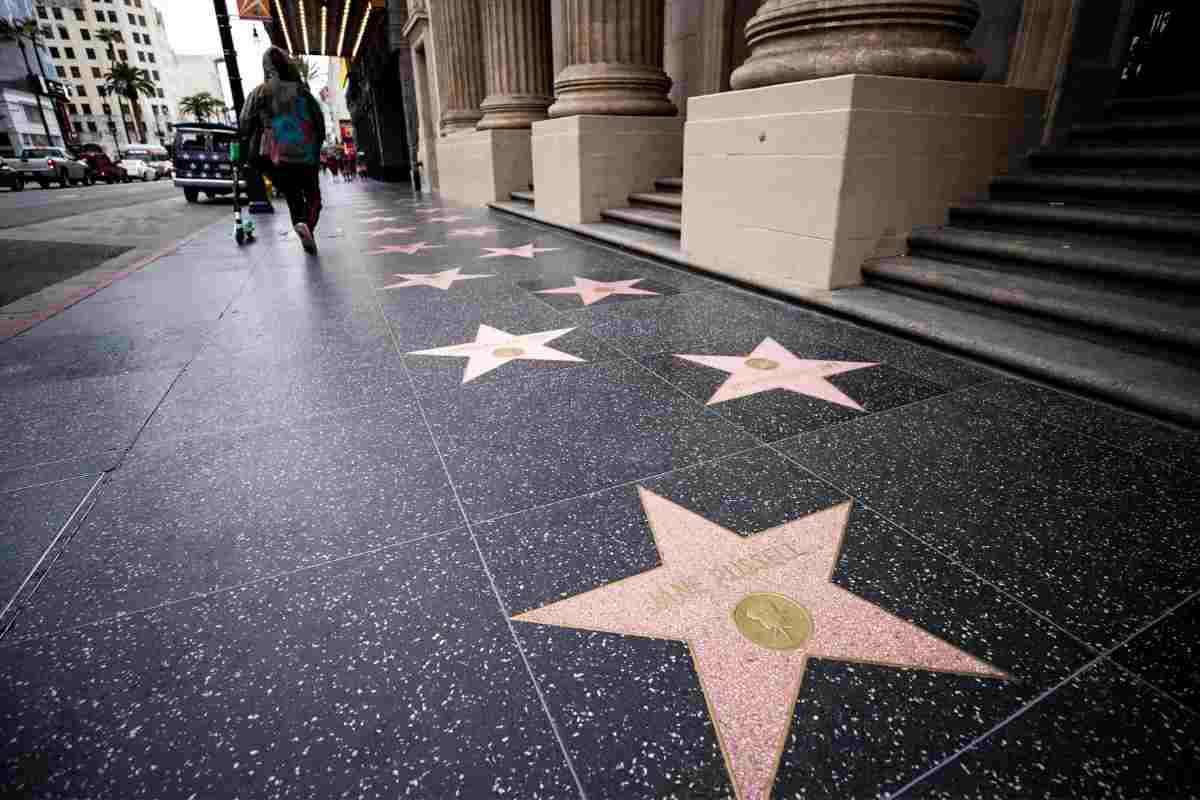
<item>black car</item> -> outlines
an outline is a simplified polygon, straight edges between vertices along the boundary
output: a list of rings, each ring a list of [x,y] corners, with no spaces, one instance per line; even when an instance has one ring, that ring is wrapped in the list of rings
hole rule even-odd
[[[9,188],[14,191],[20,191],[24,189],[25,181],[22,174],[7,164],[0,160],[0,186],[4,186]]]
[[[201,191],[209,198],[233,193],[233,175],[229,152],[230,144],[237,139],[237,131],[231,126],[209,123],[185,123],[176,125],[174,147],[174,184],[183,189],[187,202],[196,202]],[[245,185],[244,179],[238,183],[244,191]]]

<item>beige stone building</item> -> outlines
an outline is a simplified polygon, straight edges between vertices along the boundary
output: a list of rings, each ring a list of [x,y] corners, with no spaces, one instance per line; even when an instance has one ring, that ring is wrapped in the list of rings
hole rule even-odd
[[[97,142],[111,150],[133,141],[167,145],[172,139],[172,128],[178,116],[178,101],[170,75],[176,57],[169,47],[163,15],[147,0],[43,0],[34,5],[51,59],[45,69],[70,88],[69,115],[80,142]],[[96,38],[99,32],[106,29],[118,31],[122,40],[115,45],[115,59],[145,69],[156,86],[155,97],[142,96],[135,111],[126,100],[106,96],[103,91],[104,76],[112,66],[105,45]]]

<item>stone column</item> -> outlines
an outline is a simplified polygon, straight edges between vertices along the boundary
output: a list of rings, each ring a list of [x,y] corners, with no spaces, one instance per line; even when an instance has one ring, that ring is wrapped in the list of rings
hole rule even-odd
[[[547,119],[547,109],[553,100],[550,0],[483,0],[484,49],[486,57],[487,96],[481,105],[483,117],[477,125],[477,129],[528,129],[534,121]]]
[[[736,90],[848,74],[862,74],[958,81],[977,81],[984,71],[983,62],[964,44],[980,15],[976,0],[765,0],[746,26],[746,36],[751,52],[745,63],[732,74],[730,84]]]
[[[432,0],[429,4],[430,24],[434,34],[440,83],[444,84],[445,100],[440,122],[442,135],[473,129],[483,115],[479,108],[484,96],[484,64],[480,10],[477,0]]]
[[[564,0],[562,9],[566,66],[556,77],[554,84],[556,102],[549,108],[549,116],[554,118],[581,115],[675,116],[677,110],[666,96],[672,82],[663,69],[664,29],[664,0]]]

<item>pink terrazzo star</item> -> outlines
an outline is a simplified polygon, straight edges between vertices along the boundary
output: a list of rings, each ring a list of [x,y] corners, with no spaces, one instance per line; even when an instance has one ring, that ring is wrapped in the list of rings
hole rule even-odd
[[[449,270],[428,274],[395,274],[395,277],[406,279],[404,281],[384,286],[380,288],[386,290],[404,288],[415,286],[428,286],[446,291],[457,281],[494,277],[490,274],[473,274],[461,275],[461,268],[454,268]]]
[[[423,241],[406,245],[383,245],[378,249],[366,252],[365,255],[378,255],[394,253],[400,253],[411,255],[419,252],[425,249],[431,249],[444,247],[444,245],[431,245]]]
[[[688,644],[739,800],[767,800],[793,718],[793,710],[809,657],[1006,679],[1008,675],[831,582],[852,504],[844,503],[745,538],[639,486],[643,508],[663,564],[659,567],[514,617],[520,621],[646,637],[681,640]]]
[[[528,259],[534,258],[537,253],[555,251],[561,248],[536,248],[533,243],[529,243],[520,247],[514,248],[483,248],[490,251],[479,258],[490,258],[504,256],[517,256]]]
[[[439,213],[443,213],[446,209],[439,208],[433,207],[422,207],[414,209],[416,213],[420,213],[425,214],[431,213],[435,214]]]
[[[447,356],[469,358],[462,380],[464,384],[513,360],[583,361],[576,356],[545,346],[550,342],[575,329],[570,328],[519,335],[514,335],[481,323],[474,342],[410,352],[414,355]]]
[[[574,287],[563,287],[538,291],[534,293],[555,294],[578,294],[584,305],[590,305],[613,295],[660,295],[653,291],[635,288],[634,285],[644,279],[635,279],[623,281],[601,282],[579,277],[574,277]]]
[[[382,222],[391,222],[396,221],[399,217],[391,216],[372,216],[374,217],[365,218],[359,221],[364,224],[370,224]]]
[[[433,222],[440,222],[445,223],[456,222],[470,218],[468,217],[460,215],[449,215],[451,216],[439,217],[429,217],[426,221]]]
[[[825,379],[830,376],[879,365],[872,362],[847,362],[800,359],[768,336],[748,356],[675,355],[680,358],[730,373],[730,377],[722,384],[706,403],[710,405],[775,389],[783,389],[862,411],[863,407]]]
[[[406,227],[384,227],[384,228],[367,233],[367,237],[374,237],[390,235],[401,235],[413,233],[417,229]]]
[[[455,237],[469,236],[476,237],[480,237],[499,232],[499,228],[486,226],[454,229],[448,232],[448,236]]]

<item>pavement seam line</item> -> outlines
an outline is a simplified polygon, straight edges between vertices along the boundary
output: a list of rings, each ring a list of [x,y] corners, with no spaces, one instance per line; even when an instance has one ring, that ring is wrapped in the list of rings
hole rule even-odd
[[[513,623],[475,533],[429,420],[418,392],[415,380],[410,371],[389,320],[376,292],[373,296],[376,310],[387,326],[388,332],[410,385],[414,401],[452,493],[481,567],[487,579],[495,601],[507,627],[511,640],[521,659],[567,767],[574,781],[581,800],[587,800],[586,793],[556,720],[548,705],[544,694],[515,630]]]

